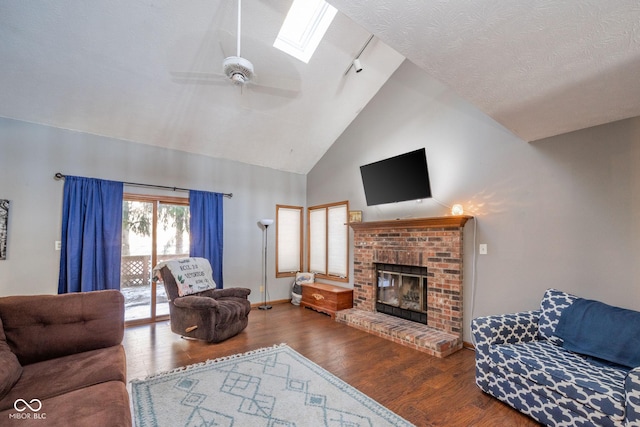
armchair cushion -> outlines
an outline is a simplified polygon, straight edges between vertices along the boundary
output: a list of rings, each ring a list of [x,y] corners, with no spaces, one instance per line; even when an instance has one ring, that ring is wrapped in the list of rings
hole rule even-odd
[[[213,309],[218,307],[218,302],[214,299],[210,297],[200,296],[186,296],[181,298],[177,298],[173,301],[176,307],[188,309]]]
[[[231,324],[236,322],[240,318],[246,318],[251,309],[250,302],[245,298],[229,297],[218,298],[219,303],[217,317],[216,328],[227,327]]]
[[[246,299],[251,292],[251,290],[247,288],[240,288],[238,287],[236,288],[218,289],[206,291],[198,295],[212,298],[217,299],[228,297],[234,297],[239,298]]]

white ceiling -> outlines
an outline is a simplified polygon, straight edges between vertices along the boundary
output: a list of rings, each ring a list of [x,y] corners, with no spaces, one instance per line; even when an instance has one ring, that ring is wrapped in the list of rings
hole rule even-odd
[[[287,90],[253,86],[243,90],[215,79],[178,79],[179,73],[219,73],[224,53],[235,54],[236,0],[123,0],[105,1],[63,0],[47,1],[1,0],[0,9],[0,116],[301,173],[307,173],[403,61],[405,56],[526,141],[640,115],[640,3],[635,0],[515,0],[500,3],[492,0],[438,1],[366,0],[328,0],[340,10],[310,64],[304,64],[271,47],[292,0],[252,0],[243,2],[242,56],[254,63],[259,82],[281,77]],[[372,33],[377,35],[362,55],[363,73],[344,72]]]
[[[505,1],[483,0],[430,1],[385,0],[327,0],[342,12],[384,41],[435,78],[452,88],[461,96],[527,142],[609,122],[640,115],[640,2],[633,0],[516,0]]]

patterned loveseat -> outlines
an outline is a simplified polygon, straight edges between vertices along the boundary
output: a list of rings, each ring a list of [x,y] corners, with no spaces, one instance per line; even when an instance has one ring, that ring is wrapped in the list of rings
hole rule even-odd
[[[595,301],[586,300],[560,291],[549,289],[545,293],[539,310],[504,315],[481,317],[472,320],[472,331],[476,353],[476,383],[482,390],[542,423],[551,426],[640,426],[640,313],[606,305]]]

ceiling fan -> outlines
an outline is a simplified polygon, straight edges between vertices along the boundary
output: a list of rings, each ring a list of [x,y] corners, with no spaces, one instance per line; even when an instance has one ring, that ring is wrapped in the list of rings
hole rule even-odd
[[[300,85],[298,80],[280,76],[271,77],[261,74],[259,79],[255,72],[252,62],[241,56],[241,28],[242,9],[241,0],[237,0],[237,23],[236,46],[236,55],[225,57],[222,63],[222,74],[218,73],[202,72],[172,72],[173,81],[180,83],[205,84],[210,84],[225,80],[235,86],[239,86],[242,92],[245,87],[279,96],[292,97],[296,96]],[[220,39],[229,39],[225,36],[231,34],[224,32],[220,32]]]
[[[225,75],[233,84],[242,86],[250,82],[254,76],[254,68],[251,62],[241,56],[241,0],[238,0],[238,6],[237,11],[238,15],[237,20],[237,55],[225,58],[223,62],[223,72]]]

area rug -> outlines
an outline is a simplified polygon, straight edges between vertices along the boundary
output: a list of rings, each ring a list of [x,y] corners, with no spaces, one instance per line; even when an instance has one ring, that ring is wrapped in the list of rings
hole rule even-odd
[[[413,426],[411,424],[284,344],[217,359],[132,381],[132,390],[134,418],[137,427],[220,426],[248,427],[261,426],[277,427],[284,426],[372,427],[387,426]]]

